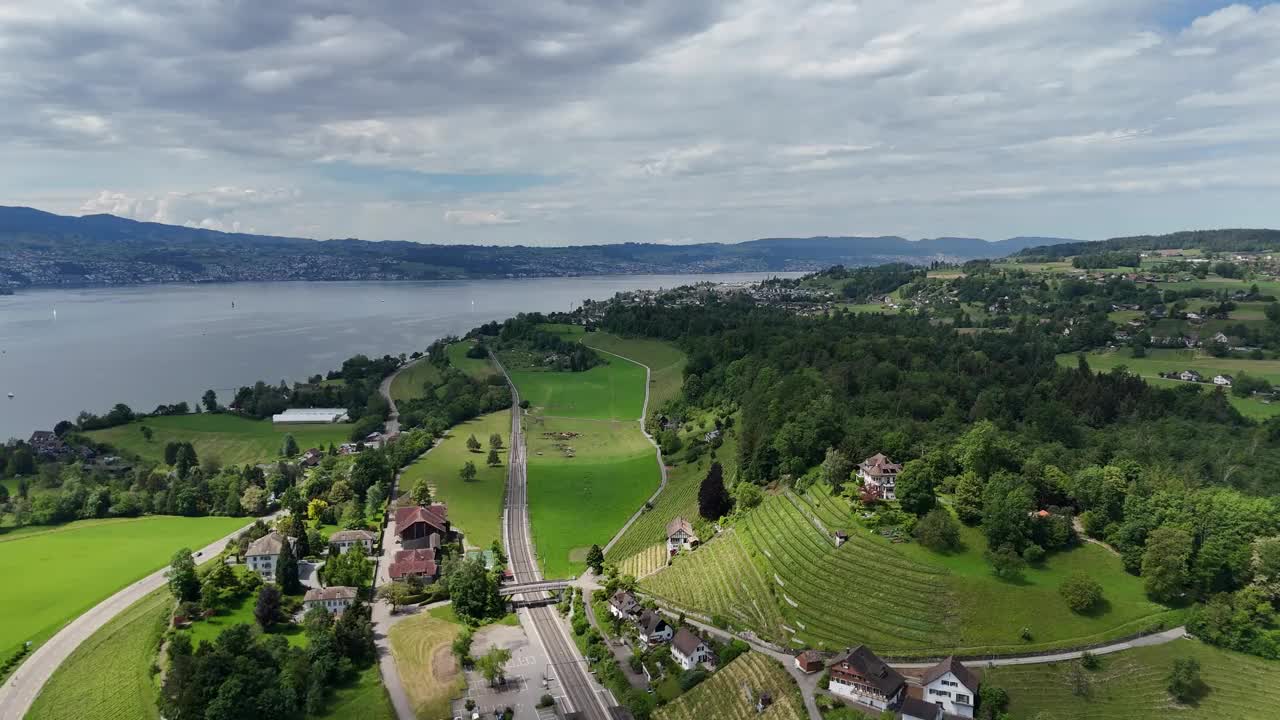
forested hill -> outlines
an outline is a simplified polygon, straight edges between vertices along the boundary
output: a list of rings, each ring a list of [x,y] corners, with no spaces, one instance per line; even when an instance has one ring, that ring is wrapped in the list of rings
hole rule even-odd
[[[1162,235],[1146,235],[1114,238],[1098,242],[1081,242],[1049,243],[1023,249],[1017,252],[1020,257],[1029,258],[1059,259],[1078,255],[1116,252],[1169,249],[1197,249],[1219,252],[1251,252],[1280,250],[1280,230],[1264,229],[1221,229],[1213,230],[1185,231]]]
[[[924,263],[1002,257],[1026,247],[1067,240],[1020,238],[994,242],[970,238],[946,238],[912,241],[899,237],[844,237],[772,238],[733,244],[705,243],[679,246],[635,243],[557,247],[453,245],[397,241],[374,242],[352,239],[319,240],[235,233],[136,221],[109,215],[77,217],[60,216],[28,208],[0,207],[0,287],[256,280],[403,280],[604,274],[639,274],[814,270],[837,264],[856,266],[895,262]]]

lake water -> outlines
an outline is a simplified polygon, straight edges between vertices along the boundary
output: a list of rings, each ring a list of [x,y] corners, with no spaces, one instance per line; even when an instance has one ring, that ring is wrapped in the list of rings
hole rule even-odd
[[[160,404],[197,401],[206,388],[214,388],[223,402],[230,400],[234,388],[260,380],[292,382],[339,367],[343,360],[359,352],[372,356],[422,350],[439,337],[462,334],[483,323],[531,311],[567,311],[585,299],[604,300],[618,291],[665,288],[701,281],[763,280],[769,273],[713,275],[660,275],[424,282],[250,283],[215,285],[173,285],[63,290],[34,290],[0,297],[0,439],[22,437],[86,410],[101,414],[119,401],[145,413]]]

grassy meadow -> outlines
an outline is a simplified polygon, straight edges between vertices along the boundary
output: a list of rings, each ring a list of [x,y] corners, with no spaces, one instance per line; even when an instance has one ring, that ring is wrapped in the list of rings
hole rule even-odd
[[[174,552],[184,546],[197,549],[247,524],[246,518],[152,516],[134,519],[81,521],[37,531],[0,535],[0,576],[21,580],[21,592],[0,593],[0,653],[6,656],[25,640],[44,641],[63,625],[122,588],[165,566]]]
[[[149,720],[160,718],[156,703],[158,691],[150,671],[173,603],[167,588],[160,588],[127,608],[83,642],[51,676],[26,716],[27,720],[78,720],[82,718],[100,718],[112,720]]]
[[[309,424],[275,425],[268,419],[260,421],[224,413],[151,417],[119,426],[87,433],[96,442],[109,443],[119,450],[162,463],[165,445],[171,441],[191,442],[200,458],[216,457],[225,465],[240,465],[270,462],[278,459],[285,434],[292,434],[300,448],[321,447],[346,442],[351,429],[351,424]],[[145,440],[139,428],[143,425],[150,427],[154,433],[152,441]]]
[[[451,608],[444,607],[426,611],[402,620],[393,626],[389,634],[391,647],[402,682],[417,715],[422,720],[450,717],[450,700],[465,688],[465,680],[451,651],[451,644],[463,627],[452,618]]]
[[[520,392],[521,398],[529,401],[535,410],[548,415],[574,418],[636,420],[640,418],[644,406],[645,378],[644,368],[634,363],[606,356],[606,363],[582,372],[561,372],[508,368],[510,376]]]
[[[468,546],[487,548],[495,540],[501,540],[501,515],[508,469],[506,462],[510,440],[511,416],[509,411],[500,411],[454,426],[439,444],[403,471],[399,484],[402,493],[408,493],[421,478],[426,477],[436,499],[447,504],[451,522],[463,532]],[[504,449],[499,452],[503,465],[490,468],[486,463],[490,434],[502,434]],[[459,471],[467,461],[475,462],[478,476],[475,481],[467,482],[460,479]],[[473,433],[482,444],[482,452],[474,453],[467,449],[466,441]]]
[[[1072,691],[1074,662],[989,668],[983,671],[983,681],[1003,687],[1010,696],[1010,717],[1040,720],[1164,720],[1171,717],[1189,720],[1268,720],[1276,717],[1280,701],[1280,663],[1216,648],[1194,640],[1185,639],[1162,645],[1139,648],[1101,657],[1101,668],[1082,673],[1088,679],[1084,696]],[[1195,657],[1200,663],[1205,692],[1191,705],[1179,705],[1167,691],[1167,678],[1175,658]]]
[[[656,340],[639,338],[624,338],[607,333],[596,332],[583,335],[582,343],[590,347],[620,355],[650,368],[649,411],[653,413],[679,394],[683,381],[683,372],[687,359],[684,353],[670,343]]]
[[[554,418],[532,416],[525,420],[525,433],[528,452],[528,486],[530,519],[534,542],[546,577],[563,577],[580,573],[585,567],[585,555],[591,544],[605,545],[631,514],[635,512],[658,487],[660,475],[653,449],[635,422]],[[570,438],[563,433],[578,433]]]
[[[446,352],[452,366],[476,378],[482,380],[498,372],[487,359],[475,359],[467,357],[466,353],[471,346],[470,341],[461,341],[448,345]]]
[[[440,375],[437,367],[425,357],[398,373],[392,381],[390,389],[391,396],[397,403],[422,397],[424,393],[424,385],[428,382],[437,383]]]
[[[778,662],[761,653],[748,652],[735,659],[702,683],[672,702],[657,709],[654,713],[655,720],[737,720],[741,718],[759,718],[763,720],[802,720],[808,716],[794,680]],[[743,688],[756,692],[769,691],[775,700],[763,713],[756,714],[753,698]]]

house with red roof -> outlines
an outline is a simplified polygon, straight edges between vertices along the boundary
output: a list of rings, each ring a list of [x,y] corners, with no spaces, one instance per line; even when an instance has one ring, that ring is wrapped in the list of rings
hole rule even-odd
[[[394,581],[405,581],[411,578],[418,578],[428,585],[438,579],[440,572],[437,548],[418,548],[420,549],[401,550],[394,553],[392,562],[388,568],[388,575]]]
[[[447,506],[442,503],[435,503],[428,507],[419,505],[397,508],[395,514],[396,532],[403,549],[436,548],[451,540],[453,535],[447,512]]]

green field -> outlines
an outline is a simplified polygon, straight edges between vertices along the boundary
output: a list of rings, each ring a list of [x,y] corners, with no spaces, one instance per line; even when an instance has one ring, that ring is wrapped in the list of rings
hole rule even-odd
[[[248,523],[246,518],[153,516],[135,519],[82,521],[39,531],[0,535],[0,576],[21,581],[21,592],[0,593],[0,654],[7,657],[23,640],[44,641],[66,623],[122,588],[166,565],[173,553],[181,547],[200,548]]]
[[[1153,384],[1165,387],[1185,387],[1189,385],[1211,390],[1215,388],[1211,383],[1195,384],[1161,378],[1157,373],[1185,370],[1195,370],[1208,380],[1218,374],[1238,375],[1244,373],[1262,377],[1273,383],[1280,383],[1280,360],[1255,360],[1235,358],[1217,358],[1198,350],[1184,349],[1149,349],[1144,358],[1133,358],[1131,348],[1094,351],[1086,354],[1090,367],[1095,371],[1108,371],[1121,365]],[[1270,404],[1251,398],[1240,398],[1227,391],[1227,398],[1246,417],[1260,420],[1280,413],[1280,404]],[[1065,367],[1075,367],[1078,362],[1076,353],[1065,353],[1056,357],[1058,363]]]
[[[1002,653],[1083,645],[1144,630],[1157,624],[1175,625],[1182,615],[1145,600],[1140,581],[1124,572],[1120,560],[1093,544],[1052,555],[1041,567],[1028,569],[1022,582],[1006,582],[993,577],[982,556],[986,545],[978,530],[964,528],[965,550],[951,555],[938,555],[913,543],[894,545],[856,525],[847,501],[830,495],[821,484],[803,498],[775,494],[736,525],[734,533],[718,538],[641,583],[641,589],[680,607],[714,613],[786,644],[834,649],[863,641],[887,655],[918,655],[925,652]],[[1088,573],[1104,585],[1107,605],[1099,614],[1081,615],[1071,612],[1056,592],[1060,581],[1077,569]],[[830,530],[847,529],[851,539],[839,550],[812,524],[814,518]],[[830,603],[836,597],[858,597],[858,603]],[[1018,638],[1023,626],[1032,630],[1032,642]]]
[[[533,538],[545,575],[553,578],[579,574],[585,567],[585,555],[591,544],[606,544],[631,514],[635,512],[658,487],[660,475],[653,449],[635,422],[625,422],[535,417],[525,420],[525,433],[528,452],[528,501]],[[561,438],[560,433],[578,433],[577,437]]]
[[[500,411],[454,426],[439,444],[403,471],[398,485],[403,494],[410,492],[419,479],[426,477],[437,500],[447,503],[450,521],[463,532],[468,546],[486,549],[495,540],[501,540],[501,516],[508,469],[506,463],[507,451],[510,441],[511,416],[509,411]],[[486,465],[489,437],[493,432],[502,434],[504,449],[499,453],[503,464],[492,468]],[[478,471],[476,481],[465,482],[459,478],[459,471],[466,461],[475,462]],[[466,441],[473,433],[484,447],[480,453],[472,453],[466,447]]]
[[[114,720],[147,720],[160,717],[156,704],[157,690],[150,671],[173,602],[166,588],[160,588],[127,608],[83,642],[51,676],[27,714],[27,720],[78,720],[82,718],[100,718]]]
[[[1074,694],[1070,672],[1075,663],[997,667],[983,670],[984,683],[993,683],[1005,689],[1010,697],[1009,716],[1034,720],[1165,720],[1170,717],[1191,720],[1270,720],[1280,714],[1280,663],[1218,649],[1193,640],[1186,639],[1163,645],[1140,648],[1101,657],[1102,668],[1083,673],[1089,679],[1087,696]],[[1201,663],[1201,677],[1208,691],[1192,705],[1178,705],[1167,692],[1167,677],[1175,658],[1194,657]]]
[[[702,683],[674,701],[654,711],[655,720],[740,720],[744,718],[760,718],[764,720],[801,720],[808,717],[796,683],[777,661],[757,652],[748,652],[735,659]],[[763,713],[756,714],[753,693],[769,692],[775,700]]]
[[[614,358],[607,358],[607,364],[597,366],[583,372],[559,372],[532,370],[508,370],[523,399],[528,400],[536,410],[550,416],[599,419],[636,420],[640,418],[644,406],[645,376],[644,368],[634,363]]]
[[[425,720],[450,717],[450,700],[465,689],[465,681],[450,650],[451,643],[462,627],[453,617],[452,608],[442,607],[418,614],[397,623],[390,631],[390,644],[403,685],[418,718]]]
[[[496,373],[495,369],[488,359],[475,359],[467,357],[466,353],[472,344],[468,341],[461,341],[448,345],[446,352],[451,365],[473,377],[482,380]]]
[[[291,432],[300,448],[321,447],[346,442],[351,429],[351,424],[325,424],[275,425],[269,420],[258,421],[230,414],[205,414],[151,417],[112,428],[86,433],[96,442],[109,443],[121,451],[162,463],[165,444],[171,441],[187,441],[193,444],[200,458],[216,457],[225,465],[240,465],[270,462],[278,459],[284,435]],[[147,442],[138,428],[145,424],[154,431],[153,439]]]
[[[657,412],[665,403],[678,395],[683,383],[683,371],[687,361],[686,355],[672,344],[657,340],[637,338],[622,338],[608,333],[596,332],[583,335],[582,343],[590,347],[614,353],[650,367],[649,408],[650,413]]]
[[[209,618],[193,622],[186,632],[192,640],[193,647],[198,647],[201,643],[213,643],[223,631],[237,624],[256,626],[256,620],[253,613],[256,602],[256,593],[248,593],[228,603],[227,607],[221,608],[217,614]],[[273,628],[273,633],[283,635],[290,645],[301,647],[307,645],[308,641],[300,625],[278,625]]]
[[[422,397],[424,393],[424,385],[429,382],[433,384],[439,382],[440,374],[438,368],[424,357],[399,372],[394,378],[391,384],[390,391],[392,397],[397,403]]]
[[[378,664],[374,664],[369,667],[358,671],[355,683],[335,688],[327,703],[326,711],[315,716],[318,720],[396,720],[396,713],[382,681]]]

